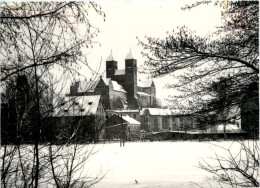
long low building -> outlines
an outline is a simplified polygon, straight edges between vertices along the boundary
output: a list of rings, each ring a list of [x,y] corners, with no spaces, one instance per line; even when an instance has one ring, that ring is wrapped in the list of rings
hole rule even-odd
[[[150,132],[171,131],[185,131],[195,129],[197,128],[197,120],[195,116],[190,114],[179,114],[174,110],[167,109],[151,108],[143,108],[140,113],[141,119],[141,130],[144,130]]]

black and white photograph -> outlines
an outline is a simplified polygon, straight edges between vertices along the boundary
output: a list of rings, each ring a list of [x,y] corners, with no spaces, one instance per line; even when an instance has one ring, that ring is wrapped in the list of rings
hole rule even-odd
[[[0,159],[2,188],[154,188],[226,188],[259,187],[259,55],[259,1],[249,0],[198,1],[192,0],[126,0],[100,1],[4,1],[0,2],[1,128]]]

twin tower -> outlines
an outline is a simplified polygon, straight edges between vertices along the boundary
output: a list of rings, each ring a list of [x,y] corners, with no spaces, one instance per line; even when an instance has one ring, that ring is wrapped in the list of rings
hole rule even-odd
[[[119,70],[118,69],[118,62],[113,58],[112,51],[106,61],[106,77],[116,81],[121,85],[123,86],[124,90],[128,91],[127,92],[127,98],[129,105],[133,104],[131,105],[137,106],[135,104],[137,100],[137,60],[133,58],[131,51],[127,55],[125,59],[125,69]]]

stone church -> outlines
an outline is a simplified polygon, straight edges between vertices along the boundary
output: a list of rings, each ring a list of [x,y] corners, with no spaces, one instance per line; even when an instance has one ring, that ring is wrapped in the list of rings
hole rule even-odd
[[[113,57],[112,52],[108,57],[106,61],[106,78],[101,76],[97,79],[86,81],[78,81],[74,83],[70,86],[70,92],[67,96],[77,96],[96,95],[100,95],[107,110],[126,109],[136,109],[152,107],[156,107],[156,90],[154,82],[151,80],[141,81],[137,79],[137,60],[135,59],[130,51],[127,55],[125,59],[125,69],[119,70],[118,67],[118,63]]]

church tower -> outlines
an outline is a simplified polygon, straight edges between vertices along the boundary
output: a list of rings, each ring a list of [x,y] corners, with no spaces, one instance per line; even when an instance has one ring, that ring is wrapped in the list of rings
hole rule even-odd
[[[116,70],[118,69],[117,63],[118,62],[114,60],[112,53],[112,50],[106,61],[106,77],[109,78],[114,79],[114,75]]]
[[[129,55],[128,53],[125,59],[125,89],[127,92],[127,96],[128,100],[130,100],[129,102],[133,102],[132,100],[136,100],[137,96],[137,60],[133,58],[133,56],[130,49]]]

